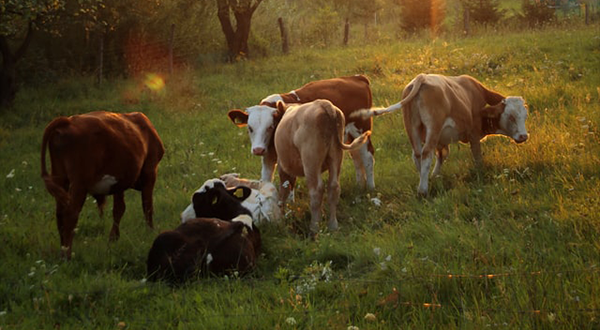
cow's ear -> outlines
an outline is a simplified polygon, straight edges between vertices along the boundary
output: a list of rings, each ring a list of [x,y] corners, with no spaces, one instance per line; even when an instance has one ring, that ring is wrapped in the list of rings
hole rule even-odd
[[[481,113],[483,118],[498,118],[504,111],[505,106],[504,102],[501,102],[497,104],[492,106],[487,106],[483,109]]]
[[[275,105],[276,111],[273,115],[276,120],[277,121],[281,120],[288,107],[283,101],[279,100]]]
[[[248,119],[248,113],[238,109],[232,109],[234,110],[230,110],[227,114],[229,118],[233,123],[234,124],[239,127],[243,127],[247,125]]]
[[[249,197],[251,193],[251,189],[245,186],[239,186],[234,188],[228,189],[228,191],[232,196],[240,201],[243,201]]]

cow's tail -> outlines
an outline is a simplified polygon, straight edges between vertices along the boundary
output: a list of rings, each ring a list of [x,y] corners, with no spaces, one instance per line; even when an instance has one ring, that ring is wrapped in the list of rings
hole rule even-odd
[[[41,150],[41,176],[44,181],[46,188],[51,195],[55,197],[56,200],[62,203],[67,204],[69,201],[69,196],[67,192],[64,188],[54,182],[52,178],[48,173],[46,167],[46,150],[48,147],[48,142],[51,136],[55,133],[58,128],[64,127],[69,125],[69,120],[65,117],[59,117],[51,122],[46,128],[43,135]]]
[[[378,108],[364,109],[358,110],[350,114],[350,118],[368,119],[368,118],[377,116],[393,112],[402,109],[402,107],[413,100],[418,93],[423,82],[426,76],[425,74],[420,74],[406,87],[412,87],[408,95],[403,99],[401,101],[386,108]]]
[[[345,125],[345,119],[343,114],[341,110],[335,108],[336,114],[335,118],[337,130],[338,135],[336,133],[338,143],[342,150],[354,150],[358,148],[368,141],[368,139],[371,134],[370,130],[366,131],[356,138],[349,144],[344,143],[343,141]]]

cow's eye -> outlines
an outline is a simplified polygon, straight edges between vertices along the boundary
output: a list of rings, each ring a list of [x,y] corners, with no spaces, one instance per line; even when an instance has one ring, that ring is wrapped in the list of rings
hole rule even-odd
[[[516,123],[516,121],[515,117],[511,115],[510,117],[509,115],[509,121],[513,123]]]

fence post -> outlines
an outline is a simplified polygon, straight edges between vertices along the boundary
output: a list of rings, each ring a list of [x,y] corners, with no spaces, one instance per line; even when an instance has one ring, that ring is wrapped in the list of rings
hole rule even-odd
[[[170,38],[169,41],[169,66],[168,71],[169,69],[169,75],[172,75],[173,71],[173,56],[174,40],[174,36],[175,24],[171,24]]]
[[[470,35],[470,20],[469,9],[466,7],[465,6],[463,13],[463,19],[464,25],[463,30],[465,35],[468,36]]]
[[[103,77],[103,66],[104,62],[103,58],[104,50],[104,43],[105,33],[100,33],[99,42],[98,66],[98,70],[97,83],[100,85],[102,83]]]
[[[346,18],[344,28],[344,32],[343,45],[346,46],[347,46],[349,39],[349,20],[350,19]]]
[[[283,54],[287,54],[289,53],[289,49],[287,32],[284,26],[284,23],[282,17],[278,17],[278,23],[280,31],[281,38],[282,40],[282,50]]]

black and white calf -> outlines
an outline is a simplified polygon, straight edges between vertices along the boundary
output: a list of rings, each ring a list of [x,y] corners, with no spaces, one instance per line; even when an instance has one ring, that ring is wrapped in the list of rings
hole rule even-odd
[[[148,255],[147,264],[148,279],[152,281],[162,279],[175,283],[182,282],[199,272],[203,274],[209,273],[224,274],[236,272],[243,274],[251,270],[255,265],[261,246],[260,232],[253,223],[250,211],[240,204],[251,194],[250,188],[242,186],[233,188],[226,188],[224,183],[220,180],[209,180],[203,186],[202,191],[195,192],[192,198],[192,209],[187,213],[194,216],[185,219],[176,229],[162,233],[156,238]]]

